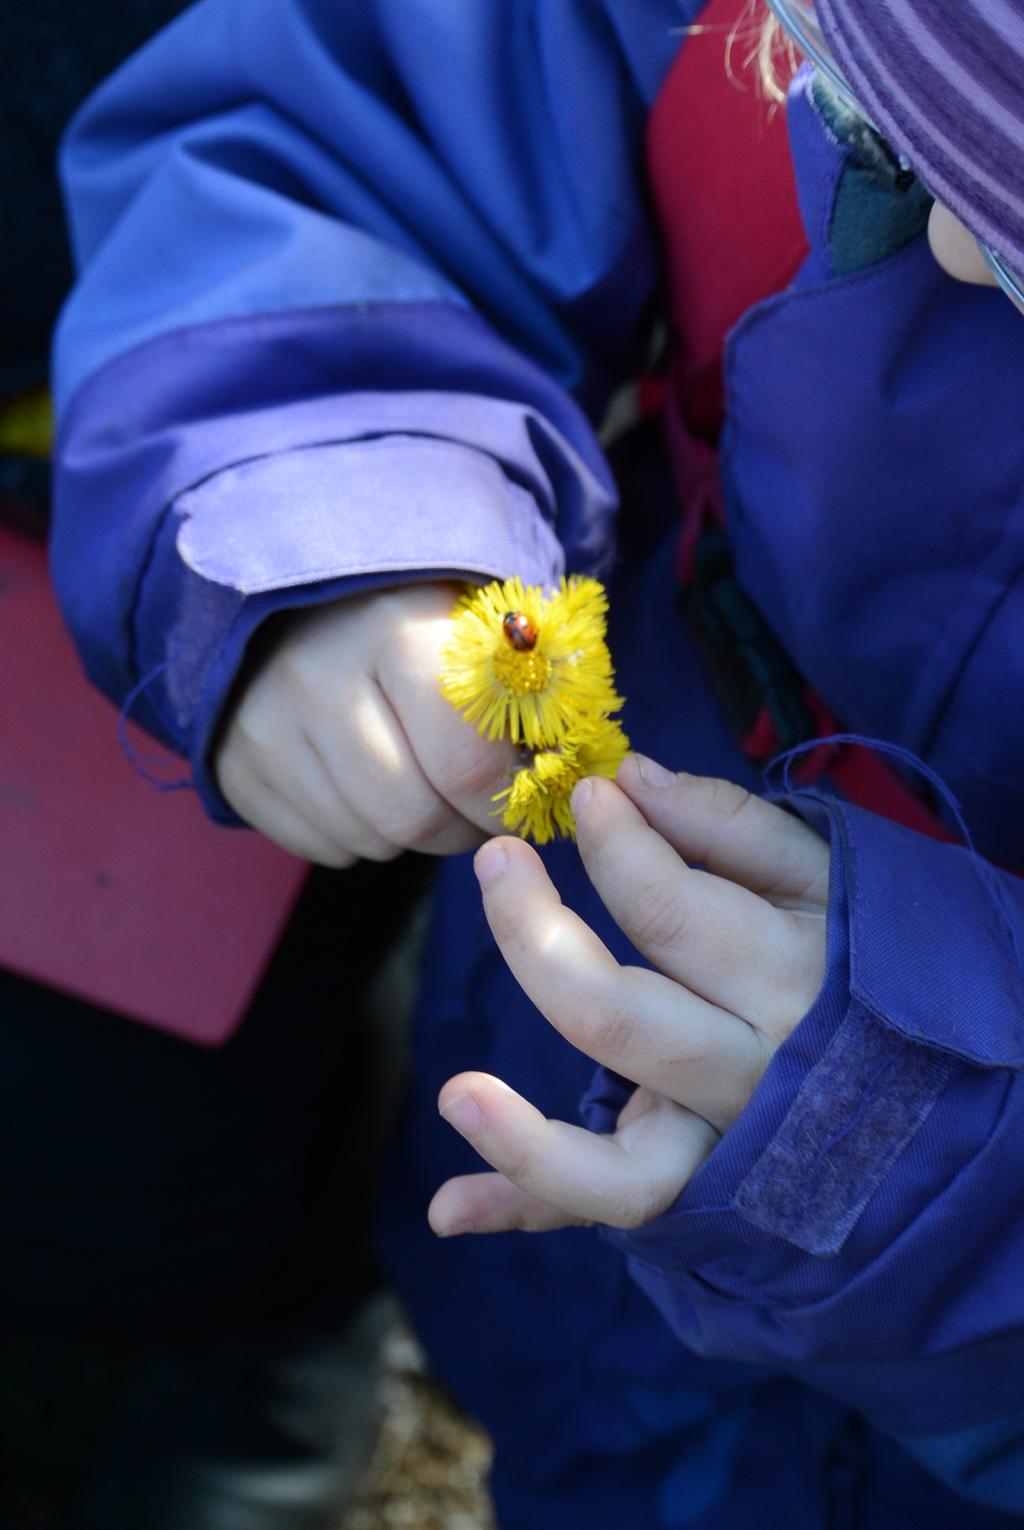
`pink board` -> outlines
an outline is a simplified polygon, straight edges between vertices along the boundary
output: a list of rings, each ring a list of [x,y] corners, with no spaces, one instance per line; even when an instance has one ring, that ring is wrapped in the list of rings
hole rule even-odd
[[[251,832],[221,829],[209,823],[192,791],[161,794],[137,775],[120,753],[114,709],[85,680],[50,588],[44,550],[38,543],[0,526],[0,965],[194,1042],[216,1046],[238,1026],[306,877],[307,867]],[[153,741],[136,734],[139,748],[154,754]]]

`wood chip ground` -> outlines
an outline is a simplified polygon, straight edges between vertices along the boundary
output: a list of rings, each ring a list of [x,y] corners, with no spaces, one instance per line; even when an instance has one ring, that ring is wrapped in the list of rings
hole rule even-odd
[[[494,1530],[494,1521],[484,1484],[490,1461],[490,1448],[485,1436],[461,1416],[437,1386],[426,1376],[418,1344],[404,1328],[396,1328],[387,1341],[381,1401],[384,1414],[375,1453],[353,1504],[337,1530]]]

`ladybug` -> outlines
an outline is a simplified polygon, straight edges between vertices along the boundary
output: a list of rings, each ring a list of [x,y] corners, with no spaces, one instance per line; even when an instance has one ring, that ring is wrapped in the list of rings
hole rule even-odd
[[[538,640],[538,630],[523,612],[509,611],[503,616],[502,625],[504,634],[511,647],[517,651],[523,652],[533,650]]]

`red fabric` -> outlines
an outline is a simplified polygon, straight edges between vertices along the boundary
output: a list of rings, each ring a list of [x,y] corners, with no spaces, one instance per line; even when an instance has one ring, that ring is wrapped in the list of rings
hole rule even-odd
[[[740,741],[740,747],[749,758],[755,761],[764,761],[777,751],[778,742],[773,721],[767,707],[762,705],[752,725]]]
[[[794,764],[793,776],[799,784],[806,785],[826,774],[848,800],[926,836],[947,843],[956,842],[956,837],[919,799],[882,756],[868,747],[859,745],[832,745],[825,742]],[[809,690],[804,696],[815,717],[819,736],[824,740],[845,730]]]
[[[3,654],[3,703],[0,709],[0,965],[192,1041],[216,1045],[236,1030],[309,869],[253,833],[219,829],[205,818],[194,792],[160,795],[134,772],[118,751],[114,710],[84,679],[52,594],[41,544],[0,527],[0,650]],[[152,753],[153,742],[140,738],[141,747]]]
[[[716,444],[724,409],[722,358],[728,331],[754,303],[783,288],[806,254],[807,243],[799,213],[784,111],[766,101],[755,64],[750,63],[751,29],[747,0],[712,0],[701,14],[700,28],[687,38],[652,110],[647,137],[648,174],[665,257],[669,313],[673,342],[670,391],[666,411],[666,436],[683,514],[678,573],[684,582],[692,576],[695,544],[704,523],[722,519]]]
[[[667,266],[669,317],[675,345],[674,396],[691,431],[710,444],[716,440],[723,415],[722,356],[727,332],[753,304],[787,285],[807,252],[807,242],[799,212],[783,108],[769,104],[749,56],[760,20],[751,21],[748,0],[712,0],[701,13],[699,28],[685,41],[653,109],[648,126],[647,153],[650,184]]]
[[[783,111],[766,102],[753,55],[760,19],[751,20],[748,0],[712,0],[701,13],[699,26],[681,49],[650,116],[647,144],[649,178],[665,256],[673,350],[666,402],[666,432],[682,514],[678,570],[684,583],[692,577],[696,544],[704,525],[722,519],[717,442],[725,411],[723,360],[729,331],[755,303],[786,287],[808,251],[800,215]],[[849,800],[934,838],[952,838],[939,819],[927,810],[879,755],[861,746],[821,746],[795,765],[794,776],[804,784],[825,772]],[[741,746],[750,757],[766,761],[777,748],[771,718],[763,709]],[[807,696],[823,737],[842,730],[814,696]]]
[[[828,776],[848,800],[930,838],[949,843],[956,842],[956,836],[950,832],[937,816],[931,813],[878,754],[866,747],[844,746],[839,748],[827,768]]]

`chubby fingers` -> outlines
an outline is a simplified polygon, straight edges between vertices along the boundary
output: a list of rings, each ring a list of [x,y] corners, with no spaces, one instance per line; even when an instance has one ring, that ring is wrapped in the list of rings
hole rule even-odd
[[[634,1107],[627,1122],[611,1137],[599,1136],[563,1122],[550,1120],[498,1079],[471,1072],[451,1079],[440,1092],[439,1109],[445,1118],[497,1172],[496,1176],[466,1176],[448,1182],[436,1195],[429,1211],[431,1226],[442,1235],[463,1231],[495,1231],[524,1226],[536,1231],[585,1221],[620,1227],[636,1227],[667,1210],[718,1138],[706,1122],[660,1096],[645,1093],[646,1109]]]
[[[488,745],[462,724],[438,693],[437,679],[428,674],[409,680],[401,701],[405,712],[396,709],[377,673],[378,650],[389,653],[397,632],[412,646],[406,631],[421,620],[432,633],[434,590],[411,596],[412,614],[397,600],[339,602],[276,620],[256,647],[222,727],[213,758],[218,780],[228,801],[247,821],[293,852],[338,867],[362,859],[388,861],[409,848],[432,854],[453,854],[478,845],[484,836],[479,825],[469,822],[425,771],[420,760],[435,724],[459,729],[458,746],[485,754]],[[470,763],[497,782],[506,762],[500,753]]]
[[[516,838],[490,840],[477,854],[475,864],[483,891],[485,912],[497,943],[514,977],[537,1008],[573,1046],[638,1084],[646,1085],[689,1108],[723,1131],[746,1105],[770,1056],[761,1038],[749,1025],[668,978],[644,968],[621,966],[592,930],[560,900],[535,851]]]
[[[481,836],[445,804],[422,775],[385,698],[365,675],[343,675],[345,712],[334,704],[334,687],[304,688],[302,675],[288,672],[288,650],[253,680],[217,751],[217,778],[226,798],[245,820],[290,851],[337,868],[362,859],[387,861],[409,847],[447,854],[478,844]]]
[[[256,768],[239,759],[235,753],[226,750],[222,755],[218,771],[218,782],[225,799],[244,821],[279,846],[295,856],[336,869],[348,869],[358,859],[341,837],[334,837],[323,829],[318,816],[304,813],[269,783]]]
[[[747,888],[712,872],[691,869],[663,835],[657,831],[621,789],[608,780],[592,779],[578,786],[573,801],[580,852],[591,880],[613,917],[632,942],[662,973],[747,1022],[772,1043],[785,1036],[808,1009],[820,987],[824,966],[824,922],[820,914],[800,914],[778,907]]]
[[[443,669],[443,653],[451,634],[451,600],[437,591],[434,605],[417,612],[416,620],[399,623],[378,657],[375,677],[403,731],[410,752],[421,774],[464,834],[464,843],[451,846],[451,828],[444,844],[445,852],[478,844],[483,836],[493,834],[501,818],[493,800],[496,793],[508,785],[520,763],[519,752],[509,741],[485,739],[463,719],[441,693],[440,680]]]
[[[453,855],[477,846],[485,836],[450,805],[424,774],[402,719],[376,683],[352,685],[345,717],[331,717],[325,744],[317,751],[324,775],[333,785],[337,802],[344,805],[352,839],[362,857],[384,861],[409,849],[432,855]]]

